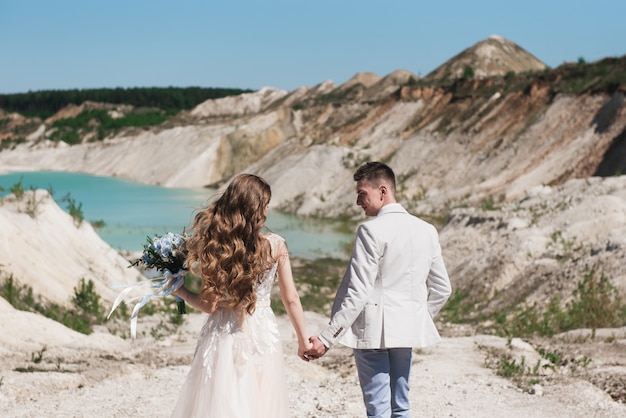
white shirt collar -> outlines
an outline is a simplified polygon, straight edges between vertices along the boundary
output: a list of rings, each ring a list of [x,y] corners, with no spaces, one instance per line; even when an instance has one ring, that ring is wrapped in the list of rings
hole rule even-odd
[[[377,217],[388,213],[394,213],[392,212],[401,213],[407,213],[405,209],[398,203],[391,203],[381,207],[378,213],[377,212]]]

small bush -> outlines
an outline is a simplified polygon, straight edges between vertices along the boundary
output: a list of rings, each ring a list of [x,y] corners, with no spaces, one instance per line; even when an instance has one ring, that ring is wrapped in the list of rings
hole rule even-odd
[[[445,320],[449,322],[456,323],[460,323],[463,319],[467,317],[471,310],[471,304],[468,300],[468,294],[457,289],[456,289],[448,300],[446,304],[442,313]]]
[[[26,138],[22,137],[18,137],[16,138],[7,138],[1,141],[0,142],[0,152],[4,149],[13,149],[18,145],[26,142]]]
[[[16,309],[27,311],[35,311],[76,331],[86,334],[93,332],[93,324],[102,324],[105,320],[99,295],[95,292],[93,281],[81,279],[78,286],[74,288],[74,296],[72,300],[73,309],[69,309],[53,302],[45,302],[39,297],[35,297],[32,288],[26,285],[20,285],[11,275],[0,284],[0,295]]]
[[[620,327],[624,325],[626,321],[626,306],[623,305],[618,291],[604,274],[597,275],[595,271],[591,271],[584,275],[583,279],[578,285],[574,293],[575,299],[567,305],[567,309],[570,329],[577,328],[591,328],[594,336],[596,328],[611,327]]]
[[[69,193],[60,200],[63,202],[67,202],[67,208],[68,212],[73,219],[76,226],[80,226],[84,219],[84,215],[82,209],[82,202],[75,203],[77,202],[72,198]]]
[[[58,142],[59,141],[64,142],[70,145],[79,144],[81,141],[81,137],[79,133],[75,130],[69,129],[58,129],[50,136],[50,140]]]
[[[101,229],[105,227],[106,226],[106,222],[104,220],[100,219],[101,220],[94,220],[90,221],[90,223],[94,229]]]
[[[0,287],[0,295],[16,309],[27,311],[33,309],[37,310],[37,303],[33,294],[32,288],[25,285],[20,285],[14,278],[12,274],[5,279]]]
[[[508,354],[502,356],[499,360],[497,368],[497,375],[508,378],[518,378],[524,375],[526,368],[525,359],[523,356],[519,363]]]
[[[94,284],[92,280],[87,281],[86,283],[84,279],[81,279],[78,286],[74,288],[74,296],[72,300],[73,305],[87,315],[97,318],[102,318],[102,306],[100,302],[100,296],[95,291]]]
[[[23,198],[25,191],[24,187],[23,186],[23,177],[21,177],[19,181],[13,184],[9,189],[10,193],[14,194],[15,196],[18,200]]]
[[[545,309],[541,310],[536,304],[517,308],[511,316],[501,316],[502,320],[497,326],[497,333],[505,336],[528,337],[536,335],[549,336],[575,329],[586,328],[592,329],[592,338],[597,328],[623,327],[626,323],[626,307],[622,302],[619,293],[606,276],[589,270],[578,284],[571,301],[562,306],[561,299],[557,297],[552,298]]]
[[[464,68],[463,74],[462,77],[463,80],[474,78],[475,73],[472,67],[468,65],[467,64]]]

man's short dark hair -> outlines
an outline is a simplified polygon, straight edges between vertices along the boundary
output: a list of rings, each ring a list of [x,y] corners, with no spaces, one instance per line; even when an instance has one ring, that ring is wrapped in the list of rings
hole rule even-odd
[[[384,163],[378,162],[367,162],[359,167],[356,171],[353,176],[354,181],[359,181],[364,180],[371,184],[377,186],[384,181],[390,185],[395,193],[396,184],[395,181],[395,175],[392,169]]]

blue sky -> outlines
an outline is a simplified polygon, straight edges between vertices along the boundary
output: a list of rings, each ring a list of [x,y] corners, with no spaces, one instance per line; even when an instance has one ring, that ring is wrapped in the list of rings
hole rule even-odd
[[[321,0],[309,1],[287,0],[244,1],[238,0],[171,1],[155,0],[109,0],[105,2],[86,0],[0,0],[0,94],[51,89],[170,86],[231,87],[257,89],[266,85],[291,91],[303,85],[313,86],[327,80],[342,84],[358,72],[372,72],[384,76],[398,69],[406,69],[422,77],[464,49],[495,33],[516,43],[553,68],[582,58],[589,62],[606,57],[626,55],[626,0],[499,0],[419,1]]]

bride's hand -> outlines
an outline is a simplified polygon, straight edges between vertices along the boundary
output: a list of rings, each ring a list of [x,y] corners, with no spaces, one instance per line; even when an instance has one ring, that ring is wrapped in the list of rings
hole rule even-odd
[[[310,361],[309,357],[306,354],[306,352],[311,350],[313,348],[313,344],[309,341],[307,340],[299,344],[298,351],[298,357],[305,361]]]
[[[172,295],[176,295],[180,297],[182,297],[183,296],[179,294],[179,292],[184,294],[187,290],[184,285],[184,281],[182,284],[172,289],[171,292]],[[164,284],[163,289],[164,290],[166,291],[172,288],[176,283],[174,280],[170,280]]]
[[[311,344],[312,348],[304,354],[309,360],[314,360],[319,358],[326,354],[329,348],[322,342],[318,336],[312,336],[308,339]]]

